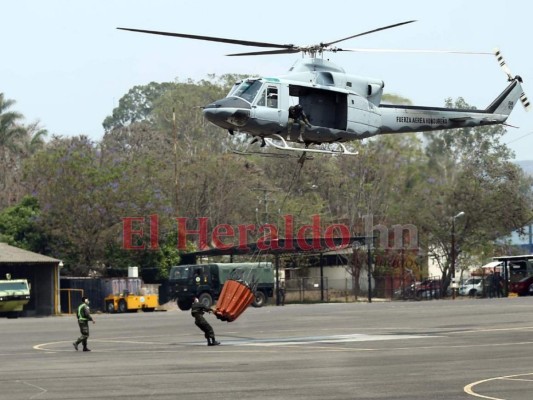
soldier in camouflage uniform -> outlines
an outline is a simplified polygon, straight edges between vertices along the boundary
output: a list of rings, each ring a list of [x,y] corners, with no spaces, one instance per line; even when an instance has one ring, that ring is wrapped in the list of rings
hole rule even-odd
[[[290,137],[292,127],[294,123],[298,123],[300,126],[300,133],[298,141],[302,142],[304,141],[303,136],[306,127],[313,128],[309,121],[307,116],[304,111],[302,106],[298,103],[297,105],[289,107],[288,115],[289,113],[287,128],[288,133],[288,137]]]

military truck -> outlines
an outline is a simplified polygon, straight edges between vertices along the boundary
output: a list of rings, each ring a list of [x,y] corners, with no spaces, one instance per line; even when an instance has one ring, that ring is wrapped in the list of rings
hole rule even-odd
[[[23,308],[30,300],[30,288],[26,279],[11,279],[10,274],[6,274],[6,280],[0,280],[0,315],[5,315],[9,318],[18,318],[23,310]]]
[[[161,304],[174,299],[181,310],[190,310],[195,296],[207,307],[211,307],[218,298],[226,280],[231,279],[246,282],[254,291],[255,299],[251,306],[260,307],[267,303],[269,297],[273,297],[274,287],[274,274],[271,262],[251,262],[247,263],[216,263],[196,265],[183,265],[171,267],[168,281],[160,287],[159,299]]]

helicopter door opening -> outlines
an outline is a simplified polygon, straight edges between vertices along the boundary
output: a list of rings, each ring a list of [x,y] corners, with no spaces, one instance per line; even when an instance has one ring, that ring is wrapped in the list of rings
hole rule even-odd
[[[319,89],[294,85],[290,85],[289,90],[289,96],[299,98],[290,102],[296,104],[301,104],[309,120],[312,125],[341,130],[346,130],[347,124],[347,94],[330,90]]]
[[[275,122],[278,126],[281,125],[281,121],[282,111],[279,107],[279,85],[271,83],[268,83],[264,85],[263,89],[257,97],[255,104],[252,105],[252,118],[256,118],[261,123]]]

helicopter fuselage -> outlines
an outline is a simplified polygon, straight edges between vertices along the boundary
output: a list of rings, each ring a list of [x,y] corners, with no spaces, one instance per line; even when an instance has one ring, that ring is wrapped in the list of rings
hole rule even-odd
[[[237,131],[264,138],[279,137],[289,141],[319,144],[359,140],[379,134],[438,130],[504,123],[522,92],[519,78],[515,78],[499,97],[486,110],[465,110],[431,107],[387,105],[381,103],[384,85],[381,80],[346,74],[343,69],[326,60],[318,59],[304,59],[296,64],[287,75],[274,78],[250,78],[236,83],[225,98],[214,102],[204,108],[203,113],[210,122],[233,133]],[[291,132],[287,130],[289,114],[289,106],[301,104],[312,127],[305,127],[301,139],[299,126],[293,126]]]
[[[224,99],[218,100],[204,108],[204,114],[207,119],[216,125],[229,130],[245,132],[254,136],[268,137],[275,134],[281,135],[288,140],[296,140],[299,134],[298,126],[291,132],[287,132],[288,110],[291,105],[301,104],[313,127],[305,129],[305,141],[318,143],[327,142],[348,141],[372,136],[378,133],[381,126],[381,120],[378,108],[384,85],[382,81],[374,79],[366,79],[346,74],[341,68],[324,60],[307,61],[292,67],[288,75],[275,78],[250,78],[237,83]]]

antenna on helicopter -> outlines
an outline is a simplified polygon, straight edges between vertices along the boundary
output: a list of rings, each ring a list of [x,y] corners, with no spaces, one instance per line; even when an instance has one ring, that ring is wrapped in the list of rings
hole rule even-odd
[[[500,66],[504,72],[507,76],[509,81],[517,80],[522,83],[522,79],[519,75],[513,76],[510,69],[507,65],[503,57],[503,56],[498,48],[494,49],[494,53]],[[523,106],[526,111],[530,111],[531,105],[527,97],[523,91],[520,96],[520,100]]]

